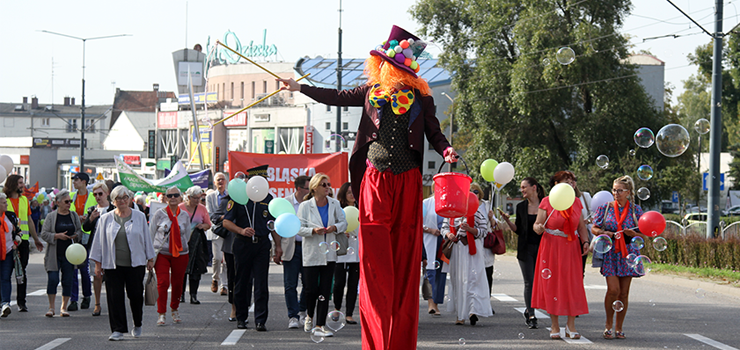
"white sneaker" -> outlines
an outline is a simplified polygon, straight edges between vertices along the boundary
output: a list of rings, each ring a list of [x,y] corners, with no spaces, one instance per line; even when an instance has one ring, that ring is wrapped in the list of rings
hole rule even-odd
[[[166,315],[162,314],[158,316],[157,325],[158,326],[165,326],[166,324],[165,316]]]
[[[288,328],[291,329],[295,329],[300,328],[299,320],[296,318],[292,318],[289,320],[289,324]]]
[[[324,326],[319,327],[318,325],[317,327],[313,328],[313,329],[312,333],[317,336],[320,337],[333,337],[333,333]]]
[[[0,312],[0,317],[7,317],[12,311],[9,305],[8,304],[4,304]]]
[[[304,325],[305,324],[305,320],[307,315],[306,316],[306,311],[302,311],[304,312],[299,312],[299,321],[300,325]]]
[[[119,341],[123,339],[123,334],[120,332],[114,332],[110,335],[109,340],[112,341]]]
[[[304,331],[310,333],[312,333],[311,332],[313,328],[313,323],[311,317],[307,316],[305,319],[304,326]]]
[[[142,332],[142,328],[140,327],[134,327],[131,332],[131,333],[133,337],[138,338],[141,336]]]

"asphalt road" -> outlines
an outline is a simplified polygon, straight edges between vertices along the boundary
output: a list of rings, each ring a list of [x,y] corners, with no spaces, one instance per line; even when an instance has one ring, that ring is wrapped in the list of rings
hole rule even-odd
[[[524,349],[614,349],[740,349],[740,291],[736,288],[664,276],[650,275],[633,281],[628,315],[625,330],[627,340],[603,340],[605,282],[596,269],[588,268],[585,281],[590,313],[577,318],[577,326],[584,338],[579,341],[549,340],[547,327],[551,324],[546,315],[540,315],[540,329],[528,330],[521,313],[523,306],[521,273],[514,256],[504,256],[497,259],[492,305],[496,313],[493,317],[481,319],[476,326],[454,326],[455,316],[443,310],[442,317],[434,318],[427,314],[426,301],[420,299],[419,349],[481,348]],[[45,293],[46,277],[43,267],[43,254],[34,253],[29,264],[28,313],[19,313],[15,307],[9,317],[0,319],[0,349],[182,349],[245,348],[268,349],[361,349],[359,325],[348,325],[334,336],[317,344],[301,329],[287,329],[287,312],[283,296],[282,267],[272,264],[270,270],[270,292],[268,332],[255,332],[253,322],[244,333],[236,331],[236,324],[227,320],[230,307],[225,297],[209,292],[210,274],[203,276],[199,294],[202,305],[183,304],[180,309],[183,324],[155,327],[157,314],[155,306],[145,306],[143,336],[137,340],[127,334],[124,341],[112,342],[106,340],[110,333],[105,302],[102,317],[91,317],[92,309],[72,312],[70,318],[44,317],[48,305]],[[228,338],[235,345],[223,345]]]

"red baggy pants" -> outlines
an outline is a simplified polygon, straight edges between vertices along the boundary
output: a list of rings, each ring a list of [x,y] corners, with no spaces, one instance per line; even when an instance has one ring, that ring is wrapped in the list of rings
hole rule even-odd
[[[382,350],[403,350],[416,349],[419,311],[419,289],[422,240],[422,178],[418,167],[395,176],[390,170],[381,172],[370,166],[366,171],[361,185],[359,250],[360,256],[360,308],[363,349]]]

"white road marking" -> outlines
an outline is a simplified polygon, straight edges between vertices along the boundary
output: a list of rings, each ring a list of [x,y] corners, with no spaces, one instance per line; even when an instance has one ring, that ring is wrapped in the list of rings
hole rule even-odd
[[[46,289],[40,289],[31,293],[28,293],[27,296],[42,296],[47,294],[46,291]]]
[[[48,350],[53,349],[62,344],[70,340],[72,338],[58,338],[40,347],[36,348],[36,350]]]
[[[549,316],[543,313],[536,309],[535,310],[535,317],[537,317],[539,319],[549,319]],[[523,314],[526,309],[527,308],[515,308],[515,310],[516,310]]]
[[[683,334],[688,337],[689,337],[718,349],[725,350],[738,350],[737,348],[729,346],[711,339],[698,334]]]
[[[505,294],[499,294],[495,293],[490,295],[492,296],[492,297],[500,301],[505,302],[517,302],[517,300]]]
[[[560,331],[560,335],[561,339],[570,344],[591,344],[592,342],[586,338],[582,336],[581,337],[580,339],[571,339],[566,337],[565,334],[565,328],[561,326]],[[551,327],[547,327],[548,333],[551,331]]]
[[[246,330],[241,329],[243,330],[233,330],[230,334],[221,344],[222,346],[225,345],[236,345],[236,344],[245,332]]]
[[[584,285],[584,289],[601,290],[607,290],[607,286],[603,285]]]

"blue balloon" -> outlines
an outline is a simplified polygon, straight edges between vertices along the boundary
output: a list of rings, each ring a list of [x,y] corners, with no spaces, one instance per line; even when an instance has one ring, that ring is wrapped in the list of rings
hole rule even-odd
[[[275,229],[278,234],[282,237],[288,238],[295,236],[298,232],[301,226],[300,219],[296,215],[288,213],[282,213],[275,221]]]
[[[231,199],[235,202],[243,205],[247,203],[249,199],[246,193],[246,189],[247,185],[243,180],[239,179],[232,179],[229,183],[227,187],[228,193]]]

